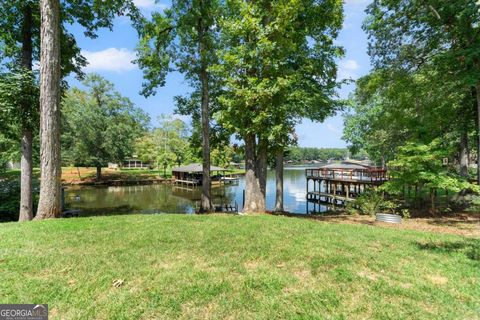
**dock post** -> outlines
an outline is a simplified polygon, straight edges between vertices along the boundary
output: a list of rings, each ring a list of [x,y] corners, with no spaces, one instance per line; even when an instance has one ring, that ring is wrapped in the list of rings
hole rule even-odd
[[[65,211],[65,187],[61,187],[61,212]]]
[[[242,204],[242,211],[245,206],[245,189],[243,189],[243,193]]]

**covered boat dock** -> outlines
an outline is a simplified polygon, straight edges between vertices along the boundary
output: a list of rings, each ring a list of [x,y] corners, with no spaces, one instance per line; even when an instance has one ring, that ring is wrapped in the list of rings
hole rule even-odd
[[[345,205],[348,201],[352,201],[368,188],[379,186],[388,180],[387,173],[385,169],[378,168],[358,162],[348,161],[342,161],[344,162],[328,164],[318,168],[305,170],[307,185],[307,201],[320,204],[323,203],[337,205]]]
[[[203,170],[203,165],[199,163],[195,163],[184,166],[177,167],[172,169],[172,182],[176,184],[192,186],[198,186],[202,184]],[[225,172],[229,170],[221,167],[214,166],[210,166],[210,171],[211,173],[212,183],[231,183],[239,181],[237,178],[225,177]]]

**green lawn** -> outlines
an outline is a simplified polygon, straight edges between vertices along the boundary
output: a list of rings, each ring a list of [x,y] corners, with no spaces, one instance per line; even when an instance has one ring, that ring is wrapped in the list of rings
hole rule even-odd
[[[123,216],[67,219],[19,224],[11,223],[0,225],[0,303],[49,303],[51,319],[169,319],[174,318],[255,319],[480,319],[480,247],[478,240],[450,235],[404,231],[376,226],[333,224],[304,219],[269,216],[233,216],[131,215]],[[117,279],[125,281],[118,287],[111,285]]]

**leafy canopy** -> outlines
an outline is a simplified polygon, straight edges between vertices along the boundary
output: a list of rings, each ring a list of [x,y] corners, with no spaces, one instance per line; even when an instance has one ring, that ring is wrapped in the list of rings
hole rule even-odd
[[[85,91],[75,88],[68,91],[64,99],[62,108],[63,124],[62,149],[64,153],[64,158],[72,164],[103,167],[109,162],[121,162],[133,153],[135,140],[143,134],[150,118],[139,108],[135,107],[129,99],[122,96],[115,90],[113,84],[95,74],[89,74],[83,83],[87,89]]]

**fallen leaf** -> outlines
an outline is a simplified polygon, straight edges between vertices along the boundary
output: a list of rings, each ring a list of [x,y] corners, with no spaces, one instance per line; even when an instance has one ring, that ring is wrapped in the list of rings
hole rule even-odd
[[[113,281],[112,285],[115,287],[119,287],[123,285],[124,284],[124,280],[122,279],[118,279],[114,281]]]

